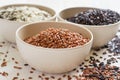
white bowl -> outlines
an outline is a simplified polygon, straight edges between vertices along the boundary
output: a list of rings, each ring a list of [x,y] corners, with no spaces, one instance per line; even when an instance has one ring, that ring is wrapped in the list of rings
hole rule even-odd
[[[2,37],[11,42],[15,42],[15,33],[18,28],[24,24],[28,23],[26,22],[24,22],[12,21],[5,19],[0,19],[0,26],[1,24],[0,29],[0,36],[4,36]],[[9,7],[14,6],[27,6],[36,7],[42,10],[44,10],[48,12],[53,16],[47,20],[45,21],[55,21],[56,19],[56,14],[54,10],[50,8],[44,6],[33,4],[10,4],[12,5],[8,5],[0,7],[0,9]]]
[[[118,22],[113,24],[105,25],[100,25],[94,26],[96,25],[91,25],[77,24],[78,25],[83,26],[89,29],[93,34],[94,39],[93,42],[93,47],[95,48],[103,46],[115,36],[116,32],[117,32],[120,25],[120,21]],[[82,7],[75,7],[71,8],[65,9],[59,12],[58,17],[58,21],[64,21],[68,22],[68,21],[64,19],[72,17],[77,13],[81,12],[91,9],[96,9],[96,8]]]
[[[79,25],[74,25],[73,23],[57,22],[37,22],[39,23],[34,23],[26,25],[23,26],[19,28],[16,32],[16,40],[18,48],[24,60],[33,67],[41,71],[49,73],[61,73],[69,71],[77,67],[84,59],[89,53],[92,45],[93,37],[92,33],[87,29],[83,27],[77,26]],[[46,29],[50,27],[57,28],[63,28],[71,30],[71,31],[80,33],[87,38],[91,39],[90,40],[90,41],[82,46],[79,46],[71,48],[60,48],[56,49],[48,48],[39,47],[32,45],[29,44],[23,41],[27,37],[32,36],[40,32],[41,31]]]

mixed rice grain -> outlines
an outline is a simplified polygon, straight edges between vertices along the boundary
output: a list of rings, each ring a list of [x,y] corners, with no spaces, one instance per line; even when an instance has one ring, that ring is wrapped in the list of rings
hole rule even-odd
[[[55,28],[49,28],[45,30],[40,32],[41,33],[37,34],[34,36],[26,38],[24,41],[30,44],[37,46],[39,46],[47,48],[69,48],[79,46],[86,44],[89,40],[90,39],[86,38],[81,34],[76,32],[72,32],[67,29],[57,28],[59,29]]]
[[[47,12],[36,7],[24,6],[11,6],[13,7],[8,7],[4,9],[0,9],[0,17],[1,19],[5,19],[13,21],[24,22],[32,22],[46,20],[52,16],[51,14]]]

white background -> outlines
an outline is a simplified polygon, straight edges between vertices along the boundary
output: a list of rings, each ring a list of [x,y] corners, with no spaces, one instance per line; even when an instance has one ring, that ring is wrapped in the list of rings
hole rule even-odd
[[[120,14],[120,0],[0,0],[0,6],[9,4],[18,3],[27,3],[38,4],[46,6],[53,8],[57,12],[65,8],[76,6],[83,7],[87,6],[88,8],[88,6],[91,7],[95,7],[102,8],[111,9],[119,12]]]

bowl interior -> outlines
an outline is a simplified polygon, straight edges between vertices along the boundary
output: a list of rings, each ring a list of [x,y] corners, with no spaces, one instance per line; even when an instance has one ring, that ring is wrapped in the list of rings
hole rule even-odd
[[[38,34],[39,32],[47,29],[51,27],[56,28],[61,28],[68,29],[73,32],[77,32],[80,33],[87,38],[91,40],[92,38],[92,33],[87,29],[83,27],[81,27],[77,25],[71,23],[59,22],[37,22],[39,23],[34,23],[26,25],[25,25],[22,27],[18,29],[17,34],[18,37],[23,40],[28,37]]]

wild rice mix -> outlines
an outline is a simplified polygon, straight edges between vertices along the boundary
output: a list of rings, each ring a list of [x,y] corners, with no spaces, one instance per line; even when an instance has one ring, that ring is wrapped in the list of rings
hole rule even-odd
[[[79,80],[120,80],[120,68],[116,66],[111,66],[107,64],[105,66],[104,62],[101,62],[97,67],[97,63],[96,65],[95,63],[96,67],[95,65],[93,68],[89,68],[89,67],[84,69],[83,72],[83,73],[80,78]]]
[[[25,22],[29,22],[40,21],[45,20],[51,17],[52,15],[49,13],[45,11],[38,9],[40,8],[25,6],[21,6],[17,7],[15,6],[11,6],[13,7],[8,7],[4,9],[0,9],[0,18],[5,19],[7,19],[13,21]]]
[[[67,29],[57,28],[59,29],[55,28],[49,28],[45,30],[40,32],[41,33],[37,34],[34,36],[26,38],[25,41],[26,42],[33,45],[38,46],[44,47],[47,48],[69,48],[79,46],[86,44],[89,40],[90,39],[86,38],[81,34],[76,32],[72,32]]]

